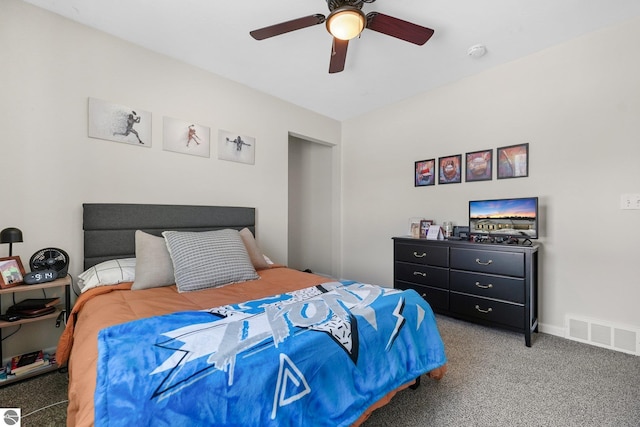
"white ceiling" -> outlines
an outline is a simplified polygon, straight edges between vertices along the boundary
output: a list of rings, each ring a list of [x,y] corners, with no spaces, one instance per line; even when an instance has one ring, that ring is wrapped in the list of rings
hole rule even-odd
[[[360,37],[349,42],[345,71],[335,74],[327,73],[332,39],[323,24],[260,41],[249,37],[250,30],[317,13],[328,15],[327,0],[23,0],[32,4],[152,50],[204,69],[332,118],[344,120],[421,93],[612,24],[640,16],[640,0],[634,0],[380,0],[363,6],[363,12],[376,11],[434,29],[436,34],[423,46],[418,46],[366,29]],[[467,49],[477,44],[486,45],[488,53],[479,59],[468,56]]]

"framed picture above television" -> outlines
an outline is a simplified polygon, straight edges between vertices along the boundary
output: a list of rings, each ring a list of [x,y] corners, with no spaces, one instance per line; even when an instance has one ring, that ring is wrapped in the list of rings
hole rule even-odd
[[[497,150],[497,178],[500,179],[510,178],[527,177],[529,172],[528,168],[529,164],[529,146],[528,142],[523,144],[500,147]]]
[[[424,186],[428,186],[435,185],[435,159],[430,159],[428,160],[416,161],[414,165],[414,187]]]
[[[462,154],[457,154],[459,155],[455,155],[444,157],[440,157],[438,161],[439,167],[438,184],[459,183],[461,182],[461,172]]]
[[[466,159],[465,180],[466,182],[491,180],[493,172],[492,166],[493,164],[493,149],[485,150],[466,153]]]

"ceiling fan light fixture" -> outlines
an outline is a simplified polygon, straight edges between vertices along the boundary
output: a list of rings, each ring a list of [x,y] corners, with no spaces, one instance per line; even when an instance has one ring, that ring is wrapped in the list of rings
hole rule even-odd
[[[360,9],[350,6],[342,6],[332,11],[327,18],[326,23],[327,30],[335,37],[342,40],[350,40],[358,36],[364,29],[366,21],[366,16]]]

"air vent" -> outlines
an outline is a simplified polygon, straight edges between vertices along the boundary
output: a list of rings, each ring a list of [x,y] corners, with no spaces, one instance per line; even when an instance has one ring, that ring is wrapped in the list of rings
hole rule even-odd
[[[640,355],[640,330],[636,328],[604,321],[569,315],[565,317],[565,338],[634,355]]]

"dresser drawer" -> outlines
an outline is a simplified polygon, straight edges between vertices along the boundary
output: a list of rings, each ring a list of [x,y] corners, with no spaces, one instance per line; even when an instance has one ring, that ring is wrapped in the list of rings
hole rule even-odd
[[[447,311],[449,308],[449,292],[441,289],[418,285],[414,283],[409,283],[400,281],[396,281],[394,287],[398,289],[413,289],[426,300],[434,311]]]
[[[451,268],[463,270],[520,277],[525,277],[525,267],[524,253],[518,252],[508,252],[494,251],[483,249],[473,249],[451,248]]]
[[[428,266],[419,264],[400,262],[396,262],[395,265],[394,278],[397,280],[445,289],[449,289],[449,270],[445,268]]]
[[[450,307],[452,312],[490,322],[496,323],[515,328],[524,329],[524,306],[505,302],[501,302],[484,298],[459,294],[455,292],[450,292]]]
[[[524,278],[515,278],[468,272],[452,270],[449,277],[449,284],[450,290],[484,297],[503,300],[517,303],[524,304],[525,300],[525,283]]]
[[[448,267],[449,265],[448,260],[449,248],[445,246],[430,246],[418,244],[402,243],[397,243],[394,247],[396,261],[401,261],[444,267]]]

